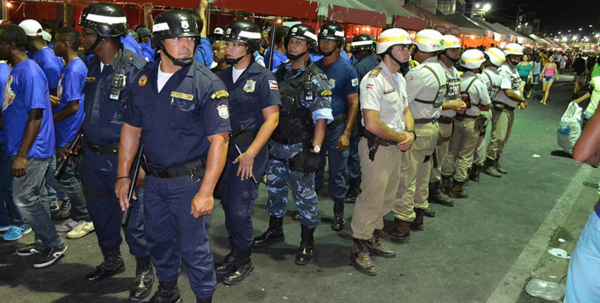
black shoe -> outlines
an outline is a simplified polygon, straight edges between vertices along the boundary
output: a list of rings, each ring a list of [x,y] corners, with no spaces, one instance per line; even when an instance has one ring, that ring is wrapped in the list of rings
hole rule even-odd
[[[339,231],[343,230],[345,226],[344,209],[344,201],[340,200],[336,201],[334,201],[334,217],[331,225],[331,229],[335,231]]]
[[[431,217],[429,218],[434,218],[436,214],[437,213],[430,208],[424,210],[424,216]]]
[[[180,293],[177,287],[177,281],[166,283],[159,283],[158,290],[150,300],[149,303],[179,303],[183,302],[182,297],[181,299]]]
[[[202,299],[198,299],[198,297],[196,303],[212,303],[212,295],[211,297]]]
[[[303,225],[301,225],[302,230],[301,235],[302,240],[299,248],[296,255],[295,264],[298,265],[306,265],[310,263],[313,258],[314,242],[313,233],[314,235],[314,229],[311,229]]]
[[[216,262],[214,267],[216,275],[226,275],[233,271],[234,269],[233,263],[235,260],[237,256],[237,251],[232,245],[232,251],[228,254],[227,254],[223,260],[224,261]]]
[[[496,170],[495,164],[495,160],[494,160],[487,158],[485,164],[484,163],[483,173],[484,173],[493,177],[497,178],[501,178],[501,174]]]
[[[154,282],[154,275],[150,259],[150,257],[136,257],[137,268],[136,271],[136,277],[134,281],[130,290],[129,300],[133,302],[139,302],[148,297],[151,292],[152,287]]]
[[[476,182],[479,182],[480,180],[480,175],[481,167],[475,164],[473,164],[468,173],[469,175],[469,180]]]
[[[499,158],[501,157],[497,156],[499,157],[495,160],[495,166],[494,166],[497,171],[502,174],[507,174],[507,171],[501,167],[503,166],[500,165]]]
[[[347,192],[346,196],[344,200],[344,203],[348,203],[351,204],[355,203],[358,196],[361,192],[361,191],[360,187],[356,186],[350,186],[350,188]]]
[[[252,246],[258,248],[265,247],[276,243],[283,242],[285,238],[284,239],[283,227],[282,229],[283,222],[283,218],[279,218],[272,216],[270,218],[269,227],[265,233],[259,237],[255,238]]]
[[[104,256],[104,261],[98,266],[97,266],[95,271],[83,277],[86,282],[96,282],[104,279],[125,272],[125,266],[123,261],[121,257],[119,249],[101,249]]]
[[[428,203],[438,204],[449,207],[453,207],[454,206],[454,202],[447,196],[444,194],[440,192],[436,195],[430,195],[428,201],[430,202]]]
[[[247,258],[247,259],[246,263],[239,267],[235,267],[233,272],[230,273],[224,278],[223,283],[226,285],[234,285],[238,284],[253,273],[254,267],[252,263],[250,258]]]
[[[294,221],[299,221],[299,212],[296,212],[291,215],[291,219]]]

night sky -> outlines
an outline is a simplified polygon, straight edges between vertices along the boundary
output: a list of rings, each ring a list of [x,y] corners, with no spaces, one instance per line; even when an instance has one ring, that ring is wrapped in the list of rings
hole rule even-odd
[[[534,19],[541,19],[540,31],[555,34],[559,31],[566,32],[569,30],[576,33],[580,27],[586,35],[591,34],[594,30],[588,26],[592,24],[596,32],[600,32],[600,15],[597,8],[600,3],[590,0],[573,0],[569,1],[561,0],[523,0],[519,1],[501,0],[491,0],[492,10],[486,19],[503,23],[511,22],[506,25],[512,28],[515,26],[518,7],[518,3],[527,4],[521,9],[527,14],[526,21],[532,24]]]

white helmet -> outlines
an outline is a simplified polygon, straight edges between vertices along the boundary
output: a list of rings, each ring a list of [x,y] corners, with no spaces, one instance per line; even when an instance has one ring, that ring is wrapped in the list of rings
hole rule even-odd
[[[480,68],[482,64],[486,61],[484,54],[484,53],[479,50],[473,49],[469,49],[464,52],[461,56],[460,61],[460,66],[461,66],[468,69],[475,69]]]
[[[491,63],[496,66],[498,67],[502,65],[503,65],[506,60],[506,58],[504,54],[500,49],[493,47],[492,47],[485,51],[485,52],[488,56]]]
[[[18,25],[25,31],[25,32],[27,36],[42,36],[43,30],[42,26],[38,21],[31,19],[27,19],[23,21]]]
[[[414,42],[415,44],[421,52],[430,53],[439,52],[444,50],[444,42],[443,35],[439,32],[435,30],[429,29],[425,29],[420,31],[416,34]]]
[[[444,50],[447,49],[458,49],[462,48],[461,44],[460,39],[455,36],[451,35],[443,35],[444,46]]]
[[[520,55],[520,56],[524,55],[523,50],[523,46],[517,43],[510,43],[506,45],[504,49],[504,53],[506,56],[511,55]]]
[[[388,51],[389,48],[395,45],[411,45],[412,43],[409,34],[405,30],[398,28],[391,28],[383,31],[379,36],[377,41],[376,54],[382,54]]]

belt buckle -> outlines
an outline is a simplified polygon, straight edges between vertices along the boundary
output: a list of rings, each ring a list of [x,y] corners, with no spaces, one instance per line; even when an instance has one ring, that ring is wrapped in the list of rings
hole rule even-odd
[[[197,173],[197,169],[196,168],[192,168],[191,170],[190,168],[190,177],[191,181],[195,182],[199,182],[200,181],[200,177],[195,173]]]

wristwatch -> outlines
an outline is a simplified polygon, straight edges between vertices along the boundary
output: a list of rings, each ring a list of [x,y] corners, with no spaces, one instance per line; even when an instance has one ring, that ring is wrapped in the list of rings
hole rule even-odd
[[[407,130],[407,132],[413,133],[415,141],[417,138],[417,136],[415,130]]]
[[[320,153],[321,148],[320,147],[319,145],[314,145],[316,146],[313,146],[312,150],[316,153]]]

